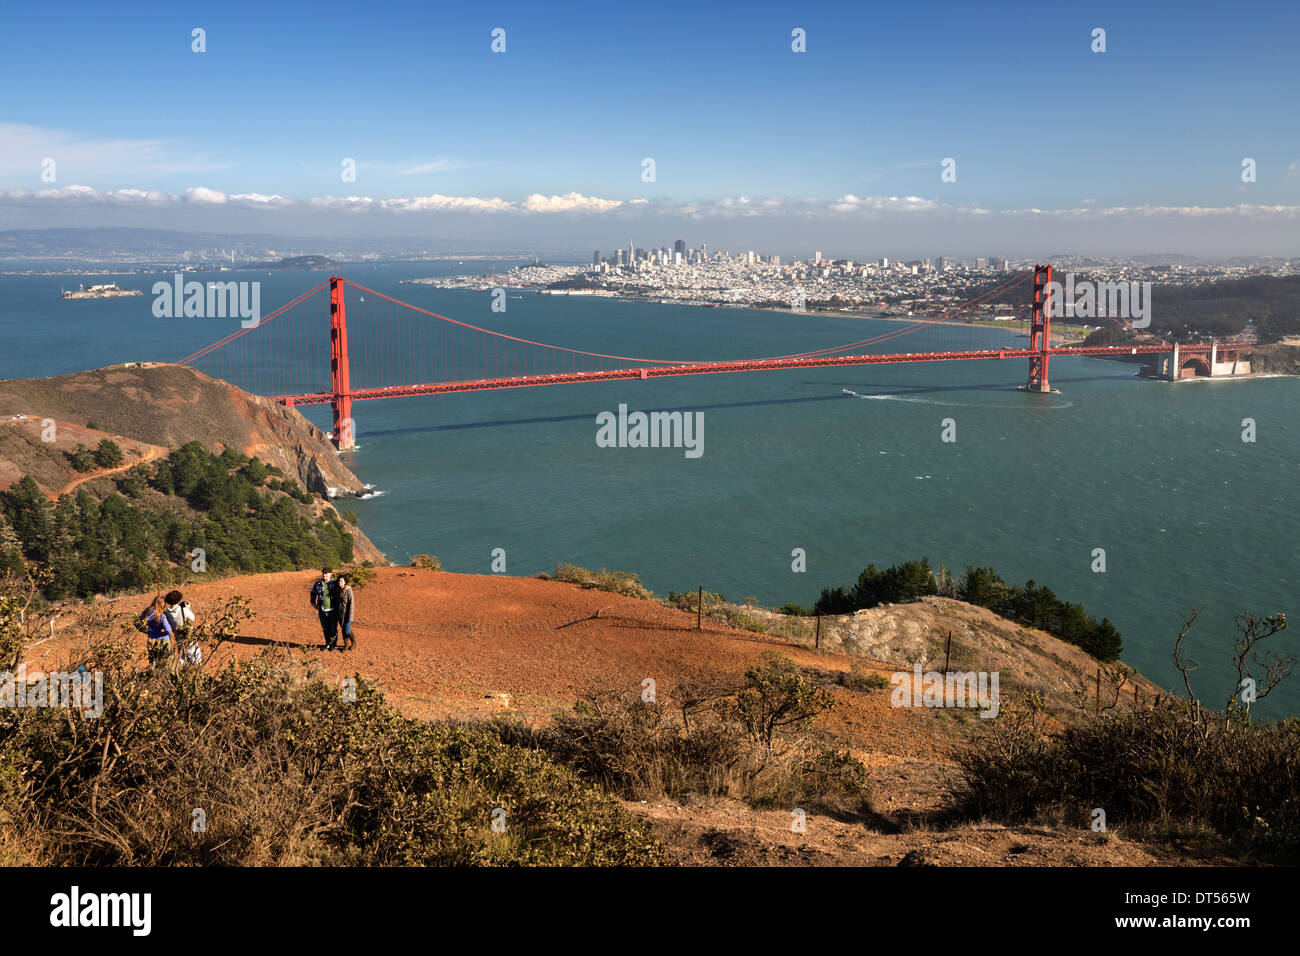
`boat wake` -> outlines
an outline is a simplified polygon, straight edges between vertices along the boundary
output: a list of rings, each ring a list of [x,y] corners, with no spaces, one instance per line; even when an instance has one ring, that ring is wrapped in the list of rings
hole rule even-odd
[[[842,389],[842,395],[866,400],[881,401],[889,401],[950,407],[991,408],[1007,408],[1024,409],[1026,405],[995,404],[947,401],[892,394],[863,394],[854,392],[848,389]],[[1073,406],[1074,402],[1063,402],[1065,403],[1043,406],[1039,406],[1050,410],[1065,409]]]

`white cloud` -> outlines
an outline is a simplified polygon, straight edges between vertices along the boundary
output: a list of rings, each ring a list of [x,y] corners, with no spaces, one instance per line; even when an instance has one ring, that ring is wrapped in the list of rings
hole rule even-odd
[[[373,214],[451,213],[550,217],[655,215],[685,217],[693,220],[798,218],[807,221],[825,220],[846,222],[901,216],[911,218],[940,218],[948,222],[988,217],[1105,222],[1120,219],[1152,219],[1167,218],[1202,221],[1218,217],[1257,221],[1292,220],[1300,216],[1300,206],[1249,204],[1219,206],[1094,206],[1086,199],[1081,207],[1053,209],[1034,207],[996,211],[974,204],[953,204],[918,196],[860,196],[850,193],[831,200],[742,196],[690,202],[655,199],[614,200],[572,192],[555,195],[532,193],[519,200],[490,197],[431,195],[382,199],[368,196],[325,196],[299,200],[276,194],[228,193],[204,185],[187,188],[183,195],[143,189],[99,190],[82,184],[48,188],[0,190],[0,203],[38,207],[43,203],[99,205],[191,205],[269,210],[318,210]]]
[[[10,190],[0,190],[0,199],[16,202],[27,202],[58,201],[70,203],[76,202],[102,204],[121,204],[146,202],[165,203],[178,201],[179,197],[156,190],[124,189],[101,191],[84,185],[70,185],[62,187],[33,190],[14,189]]]
[[[932,211],[942,209],[959,209],[968,207],[948,206],[937,201],[915,196],[898,197],[894,196],[879,196],[859,197],[850,193],[829,204],[828,208],[837,212],[921,211]]]
[[[571,192],[561,196],[555,195],[549,197],[538,194],[531,194],[524,200],[522,207],[525,211],[540,213],[571,212],[589,212],[602,213],[611,211],[625,204],[621,201],[600,199],[595,197],[587,197],[575,192]]]
[[[205,187],[192,187],[186,190],[186,201],[208,204],[225,204],[228,199],[227,195],[223,192]]]
[[[457,197],[435,194],[422,197],[382,199],[360,196],[336,197],[318,197],[307,200],[310,206],[321,209],[335,209],[358,212],[374,210],[396,212],[448,212],[452,211],[483,212],[499,212],[510,211],[514,205],[499,198]]]

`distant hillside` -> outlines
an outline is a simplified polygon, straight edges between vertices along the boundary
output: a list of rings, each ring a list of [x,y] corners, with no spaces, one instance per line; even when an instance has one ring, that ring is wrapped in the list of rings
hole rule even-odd
[[[1262,341],[1275,341],[1284,337],[1300,334],[1300,276],[1258,277],[1209,283],[1197,286],[1154,289],[1151,331],[1184,340],[1197,335],[1223,338],[1241,332],[1248,322],[1254,322]]]
[[[326,256],[318,255],[303,255],[283,258],[272,261],[250,262],[245,264],[244,268],[252,270],[324,270],[341,268],[340,264]]]
[[[47,498],[84,488],[99,500],[113,493],[123,473],[137,465],[153,463],[193,441],[214,453],[230,452],[261,461],[306,492],[323,497],[363,494],[365,486],[341,461],[324,433],[295,411],[211,378],[189,367],[167,364],[146,364],[106,368],[42,379],[0,380],[0,490],[9,489],[24,476],[30,476]],[[79,444],[93,450],[106,437],[118,445],[124,458],[120,468],[77,472],[71,460]],[[357,559],[382,559],[382,555],[359,529],[352,528]],[[318,499],[309,511],[318,518],[330,505]]]
[[[1269,342],[1300,334],[1300,275],[1279,277],[1261,276],[1184,286],[1170,286],[1153,278],[1151,322],[1144,334],[1187,341],[1203,337],[1224,338],[1242,332],[1248,323],[1253,323],[1262,341]],[[991,301],[1027,311],[1028,296],[1023,285],[994,296]],[[1095,333],[1089,344],[1120,344],[1128,341],[1127,337],[1116,333],[1100,336]],[[1099,281],[1099,276],[1084,272],[1075,272],[1076,281]],[[983,291],[991,289],[995,283],[991,281]]]
[[[341,462],[325,434],[295,411],[187,367],[159,362],[116,366],[48,378],[0,380],[0,416],[20,413],[83,425],[94,423],[100,430],[173,450],[194,439],[217,452],[229,447],[245,455],[255,456],[297,478],[309,490],[322,494],[356,495],[364,491],[363,483]]]

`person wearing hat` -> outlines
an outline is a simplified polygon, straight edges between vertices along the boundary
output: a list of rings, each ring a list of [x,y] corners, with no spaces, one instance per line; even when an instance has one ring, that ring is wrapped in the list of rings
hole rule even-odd
[[[324,640],[324,649],[328,651],[335,648],[338,633],[337,594],[336,586],[331,579],[332,571],[327,568],[322,568],[320,578],[314,583],[310,593],[310,602],[317,611]]]

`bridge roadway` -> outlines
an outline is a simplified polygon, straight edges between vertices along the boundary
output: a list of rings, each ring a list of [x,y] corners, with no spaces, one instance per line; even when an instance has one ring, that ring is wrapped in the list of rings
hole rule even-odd
[[[951,352],[874,354],[843,356],[796,357],[692,363],[674,366],[640,367],[421,384],[352,389],[349,394],[353,401],[549,385],[766,370],[946,361],[992,360],[1026,358],[1042,354],[1041,350],[1004,348]],[[1049,350],[1051,357],[1090,356],[1112,356],[1170,353],[1173,346],[1163,344],[1136,346],[1055,347]],[[288,405],[329,404],[336,397],[330,392],[274,396],[275,401]],[[1211,345],[1183,345],[1178,347],[1181,355],[1210,353]]]

